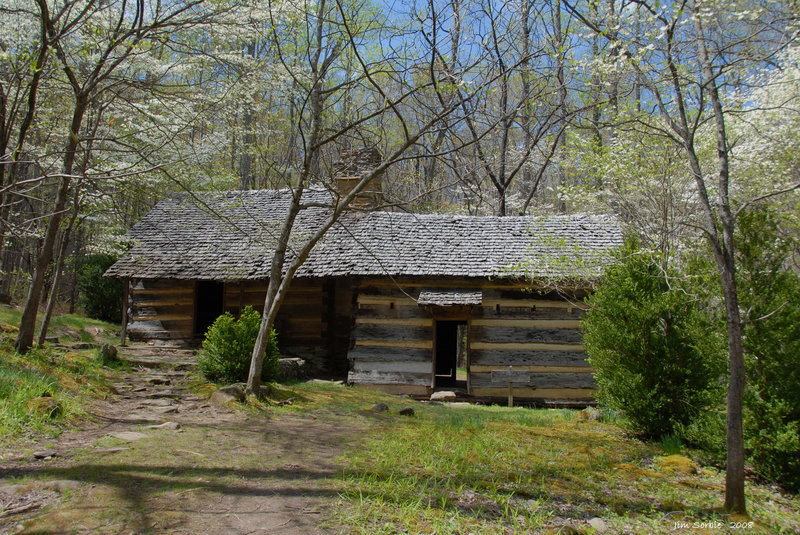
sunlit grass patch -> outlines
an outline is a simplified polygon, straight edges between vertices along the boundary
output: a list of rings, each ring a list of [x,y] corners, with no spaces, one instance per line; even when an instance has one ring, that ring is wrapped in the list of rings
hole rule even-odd
[[[48,331],[48,337],[57,337],[62,342],[84,342],[103,341],[116,342],[121,326],[110,323],[82,316],[78,314],[60,314],[52,317]],[[0,331],[15,336],[18,331],[22,310],[14,306],[0,305]],[[37,327],[41,322],[41,313],[37,324]]]
[[[108,377],[112,372],[102,367],[92,351],[73,352],[49,347],[32,349],[22,356],[13,349],[13,337],[3,333],[0,337],[0,440],[4,441],[13,437],[44,435],[57,435],[65,424],[85,413],[84,406],[86,397],[103,395],[108,392]]]
[[[332,519],[355,533],[528,533],[572,527],[591,533],[590,518],[601,518],[612,531],[675,533],[676,519],[693,523],[714,522],[727,532],[732,519],[719,510],[724,494],[724,474],[712,469],[674,470],[662,462],[661,444],[646,444],[628,436],[616,425],[573,418],[574,411],[470,406],[426,406],[418,403],[416,417],[408,419],[396,415],[371,427],[371,432],[341,458],[343,489]],[[751,500],[754,533],[796,532],[799,499],[770,494]]]

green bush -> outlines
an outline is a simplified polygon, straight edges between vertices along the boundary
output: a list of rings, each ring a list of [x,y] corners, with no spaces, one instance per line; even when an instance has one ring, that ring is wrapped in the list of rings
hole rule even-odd
[[[767,479],[781,482],[793,490],[800,490],[800,367],[797,362],[800,351],[800,276],[785,267],[786,260],[791,257],[796,241],[783,235],[773,217],[763,209],[756,209],[740,215],[737,240],[739,269],[737,273],[742,309],[747,311],[744,327],[744,344],[746,364],[745,417],[745,439],[750,461],[758,474]]]
[[[228,312],[217,318],[209,329],[203,342],[202,349],[198,355],[198,368],[209,380],[232,383],[247,381],[251,358],[261,321],[261,315],[248,305],[237,320]],[[269,381],[275,378],[277,371],[279,354],[277,344],[277,334],[273,329],[268,338],[262,373],[262,381]]]
[[[97,254],[79,260],[77,275],[77,284],[80,294],[80,304],[88,316],[113,323],[120,323],[122,318],[122,310],[123,284],[120,279],[103,277],[103,273],[115,262],[115,258],[109,255]]]
[[[720,392],[719,403],[714,407],[699,414],[686,425],[676,425],[676,432],[683,441],[701,452],[696,456],[704,464],[715,465],[721,467],[725,467],[727,446],[726,441],[726,409],[722,392]]]
[[[689,424],[697,415],[712,405],[720,389],[718,378],[722,372],[719,346],[721,337],[715,334],[715,325],[696,300],[676,286],[676,276],[661,266],[661,258],[655,254],[640,252],[635,241],[629,241],[619,254],[618,263],[608,269],[597,291],[587,299],[589,309],[583,323],[586,346],[598,385],[598,399],[604,406],[622,412],[633,431],[655,438],[674,433],[677,427]]]

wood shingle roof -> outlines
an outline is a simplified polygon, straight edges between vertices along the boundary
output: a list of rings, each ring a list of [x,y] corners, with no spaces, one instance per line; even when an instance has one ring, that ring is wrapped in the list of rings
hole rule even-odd
[[[567,215],[536,217],[488,217],[380,212],[346,212],[317,245],[296,277],[373,276],[519,277],[523,265],[530,277],[590,279],[599,275],[600,266],[610,250],[622,244],[622,234],[619,224],[611,216]],[[267,278],[276,241],[290,198],[288,190],[259,190],[179,195],[161,202],[128,232],[135,245],[105,274],[118,277],[229,280]],[[290,243],[290,251],[319,228],[330,209],[331,194],[322,190],[306,190],[303,202],[315,205],[299,212]]]

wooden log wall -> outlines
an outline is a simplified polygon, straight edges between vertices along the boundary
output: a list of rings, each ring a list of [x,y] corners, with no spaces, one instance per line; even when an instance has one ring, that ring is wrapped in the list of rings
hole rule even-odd
[[[508,386],[492,383],[492,371],[507,371],[510,365],[526,379],[514,389],[515,398],[558,400],[588,400],[594,396],[596,385],[584,348],[580,322],[584,312],[581,304],[552,298],[536,298],[520,289],[484,288],[483,302],[470,322],[470,382],[472,394],[477,397],[505,397],[508,393]]]
[[[316,375],[344,376],[341,366],[329,358],[329,328],[328,324],[329,302],[328,288],[322,280],[294,279],[279,311],[275,324],[275,329],[278,333],[278,343],[280,351],[284,356],[299,357],[307,360],[311,368],[311,372]],[[268,285],[265,281],[245,281],[225,284],[225,310],[237,315],[244,306],[251,306],[261,314]],[[345,359],[342,354],[340,361]]]
[[[130,283],[130,316],[128,326],[128,334],[131,340],[192,340],[194,324],[194,281],[178,280],[167,280],[133,279]]]
[[[508,386],[492,383],[492,371],[507,371],[509,365],[524,375],[526,383],[515,387],[515,398],[536,400],[589,400],[594,396],[596,384],[583,347],[580,321],[584,312],[579,302],[571,303],[550,295],[540,296],[524,291],[519,284],[482,280],[473,281],[432,279],[428,280],[365,280],[355,285],[356,307],[352,347],[348,355],[353,364],[348,378],[349,382],[393,392],[423,395],[431,391],[435,320],[467,319],[469,327],[469,393],[476,397],[507,398]],[[470,307],[422,307],[415,302],[422,288],[441,288],[482,289],[483,305]]]
[[[354,285],[355,303],[355,319],[352,334],[352,346],[348,354],[352,364],[348,377],[348,382],[393,393],[417,395],[428,395],[431,390],[433,355],[433,335],[434,321],[432,315],[416,303],[420,288],[416,286],[399,287],[389,281],[363,281]]]

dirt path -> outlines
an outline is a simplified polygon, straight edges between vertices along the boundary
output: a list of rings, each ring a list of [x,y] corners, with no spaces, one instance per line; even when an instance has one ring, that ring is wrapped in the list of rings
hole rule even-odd
[[[218,407],[188,391],[186,371],[140,367],[114,385],[118,393],[89,408],[93,421],[79,430],[67,432],[55,440],[36,444],[36,451],[4,452],[0,475],[0,533],[79,533],[306,534],[335,532],[322,524],[337,494],[335,457],[341,454],[346,435],[336,424],[309,416],[284,415],[277,417],[255,412]]]

